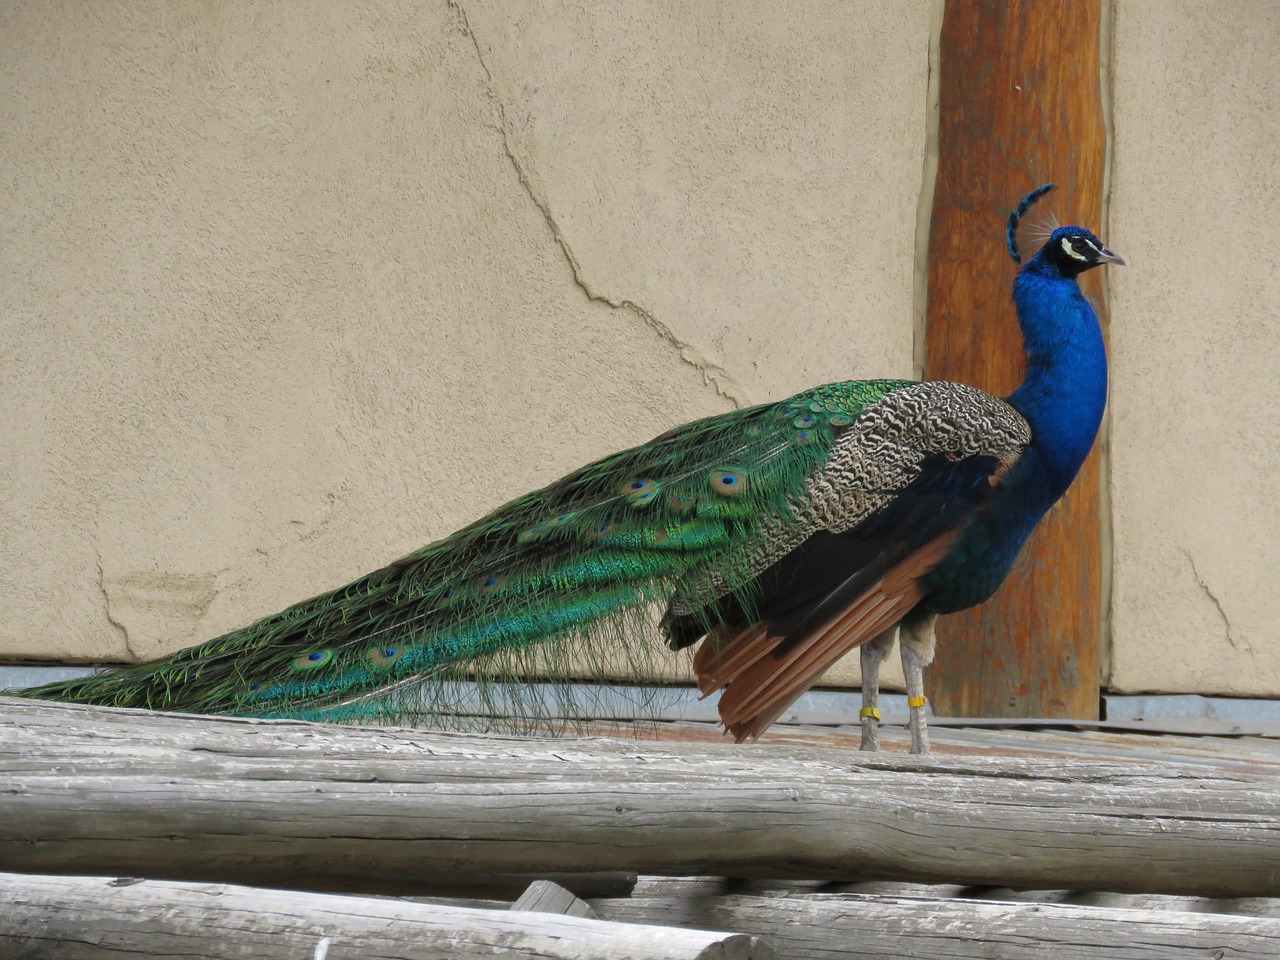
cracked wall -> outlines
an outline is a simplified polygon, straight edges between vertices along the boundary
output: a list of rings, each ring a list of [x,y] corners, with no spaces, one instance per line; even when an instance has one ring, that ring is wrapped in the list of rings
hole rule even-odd
[[[480,0],[315,5],[305,18],[287,8],[120,0],[109,5],[9,2],[0,11],[0,403],[0,658],[128,660],[187,646],[371,570],[594,457],[646,439],[676,423],[839,378],[912,375],[917,218],[924,158],[931,3],[733,3],[668,0],[641,5]],[[1117,689],[1280,695],[1280,644],[1274,643],[1277,431],[1271,387],[1280,338],[1275,196],[1280,15],[1268,0],[1170,5],[1154,0],[1111,0],[1114,157],[1108,238],[1131,265],[1111,273],[1111,489],[1115,541],[1110,684]]]
[[[596,456],[645,440],[677,423],[843,377],[911,375],[914,230],[922,160],[930,8],[925,3],[797,4],[663,2],[646,6],[516,2],[318,4],[302,17],[286,6],[190,5],[126,0],[105,7],[16,1],[0,7],[0,231],[0,392],[5,460],[0,508],[0,658],[143,659],[202,640],[369,571]]]
[[[1280,463],[1280,427],[1274,395],[1280,340],[1280,255],[1272,233],[1280,208],[1274,185],[1280,181],[1280,77],[1275,52],[1280,46],[1280,8],[1266,0],[1169,4],[1154,0],[1115,0],[1113,189],[1109,214],[1110,241],[1130,265],[1110,273],[1112,381],[1110,414],[1114,543],[1112,687],[1125,692],[1166,691],[1276,696],[1280,693],[1279,603],[1273,575],[1280,560],[1280,506],[1276,478]]]

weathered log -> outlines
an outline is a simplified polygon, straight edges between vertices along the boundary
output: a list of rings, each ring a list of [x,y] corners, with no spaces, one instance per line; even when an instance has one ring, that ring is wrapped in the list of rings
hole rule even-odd
[[[1280,894],[1280,790],[1271,778],[1167,766],[989,758],[908,758],[789,746],[696,745],[605,740],[536,740],[179,716],[0,699],[0,868],[19,871],[101,873],[409,894],[496,873],[537,876],[566,871],[633,870],[663,874],[914,880],[1034,888],[1064,888],[1231,896]]]
[[[845,884],[816,881],[739,880],[716,877],[671,877],[641,876],[632,897],[592,899],[594,916],[628,922],[650,922],[648,918],[681,925],[727,927],[761,936],[777,951],[779,960],[945,957],[949,960],[988,960],[992,955],[1015,960],[1040,957],[1123,960],[1235,957],[1280,957],[1280,900],[1269,898],[1209,899],[1166,895],[1052,891],[1017,891],[1001,888],[872,881]],[[500,909],[503,903],[467,904]]]
[[[186,960],[244,957],[286,960],[343,960],[388,955],[409,960],[460,960],[498,957],[579,960],[607,957],[626,960],[773,960],[773,950],[756,938],[743,935],[605,921],[526,911],[483,910],[364,897],[342,896],[223,885],[0,873],[0,956],[39,960],[92,960],[109,957],[182,957]]]
[[[513,910],[524,910],[582,917],[594,917],[595,915],[588,904],[574,895],[571,891],[549,880],[539,880],[533,882],[509,908]]]
[[[1046,957],[1097,960],[1191,960],[1228,956],[1235,960],[1270,960],[1280,955],[1280,919],[1149,909],[1076,906],[1042,903],[855,894],[818,894],[758,896],[732,894],[712,897],[611,899],[591,901],[592,908],[602,919],[732,929],[755,934],[769,942],[781,960],[907,960],[923,957],[944,957],[948,960],[1042,960]]]
[[[844,882],[765,879],[748,880],[717,877],[663,877],[650,875],[639,878],[628,897],[658,899],[690,899],[729,895],[758,896],[803,896],[811,894],[851,894],[925,899],[968,899],[1146,910],[1183,913],[1204,913],[1280,919],[1280,898],[1270,897],[1211,898],[1179,895],[1093,891],[1041,890],[947,884],[925,884],[895,881],[868,881]],[[618,899],[613,895],[604,895],[593,899]],[[474,905],[493,906],[492,902]]]

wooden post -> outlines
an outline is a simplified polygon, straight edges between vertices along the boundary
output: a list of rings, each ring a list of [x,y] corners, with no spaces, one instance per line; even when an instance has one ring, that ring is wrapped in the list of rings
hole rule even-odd
[[[926,379],[963,381],[1002,396],[1012,391],[1023,378],[1024,360],[1009,291],[1016,269],[1004,247],[1004,224],[1009,210],[1033,187],[1052,180],[1060,188],[1042,201],[1061,221],[1101,229],[1105,136],[1099,60],[1101,0],[947,0],[941,34],[938,144],[939,158],[929,240]],[[1097,719],[1100,699],[1102,521],[1100,460],[1096,448],[1067,495],[1037,528],[1000,592],[983,606],[940,621],[938,657],[928,676],[927,691],[939,715]],[[1082,287],[1100,309],[1098,270],[1084,276]]]

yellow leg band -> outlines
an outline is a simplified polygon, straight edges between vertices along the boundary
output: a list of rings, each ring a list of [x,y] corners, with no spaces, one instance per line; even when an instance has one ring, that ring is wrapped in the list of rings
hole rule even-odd
[[[876,707],[863,707],[859,713],[859,718],[872,718],[878,721],[882,718],[880,712]]]
[[[912,708],[923,707],[927,704],[927,697],[920,696],[922,697],[909,697],[907,701],[908,706]]]

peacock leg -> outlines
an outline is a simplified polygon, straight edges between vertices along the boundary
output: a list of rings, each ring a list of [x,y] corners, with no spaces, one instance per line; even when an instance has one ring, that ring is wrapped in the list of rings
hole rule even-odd
[[[930,754],[927,731],[926,716],[926,699],[923,686],[923,669],[933,661],[936,643],[935,626],[937,615],[928,615],[920,619],[908,619],[902,623],[900,632],[901,654],[907,690],[912,754]]]
[[[896,625],[860,647],[862,706],[860,713],[861,733],[860,750],[877,753],[880,748],[878,729],[880,717],[878,705],[879,666],[892,648],[896,634]]]

